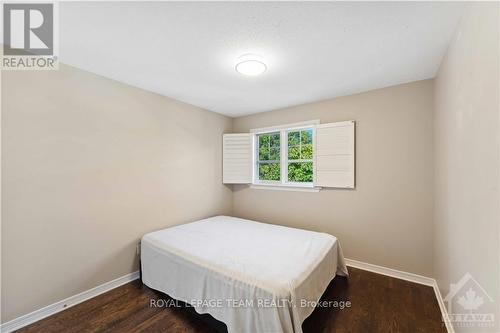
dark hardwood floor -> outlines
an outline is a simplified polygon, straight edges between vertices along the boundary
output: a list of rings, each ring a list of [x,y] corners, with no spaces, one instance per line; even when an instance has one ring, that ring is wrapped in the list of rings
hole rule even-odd
[[[446,328],[442,325],[440,310],[432,288],[425,286],[349,267],[350,278],[336,277],[329,286],[322,299],[333,301],[351,301],[351,307],[342,309],[336,308],[317,308],[303,324],[304,333],[329,332],[345,333],[396,332],[446,332]],[[19,330],[16,333],[49,332],[114,332],[118,333],[131,332],[216,332],[226,326],[207,315],[198,315],[192,308],[182,307],[158,308],[150,307],[150,300],[170,299],[166,296],[146,287],[138,281],[134,281]]]

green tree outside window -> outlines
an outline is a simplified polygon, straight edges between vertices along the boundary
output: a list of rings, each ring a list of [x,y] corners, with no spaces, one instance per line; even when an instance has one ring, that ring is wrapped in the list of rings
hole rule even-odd
[[[280,132],[270,133],[262,134],[258,135],[258,174],[259,180],[270,181],[280,181],[281,177],[280,162]]]
[[[288,174],[287,181],[292,182],[309,183],[313,181],[313,129],[301,129],[303,130],[287,131],[282,140],[286,140],[287,148],[286,152],[287,154],[286,168]],[[280,132],[275,132],[271,133],[265,133],[257,135],[258,150],[257,155],[258,179],[261,181],[274,181],[279,182],[281,179],[281,136]]]
[[[292,131],[288,132],[288,181],[293,182],[313,182],[313,161],[312,163],[313,153],[312,136],[313,134],[311,129],[306,129],[308,130]]]

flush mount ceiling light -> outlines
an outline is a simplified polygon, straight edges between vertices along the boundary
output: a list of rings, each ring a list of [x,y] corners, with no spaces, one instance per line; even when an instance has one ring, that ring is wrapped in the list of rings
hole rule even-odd
[[[263,73],[267,70],[267,67],[260,56],[252,54],[246,54],[240,57],[239,56],[235,69],[238,73],[249,76],[255,76],[259,75]]]

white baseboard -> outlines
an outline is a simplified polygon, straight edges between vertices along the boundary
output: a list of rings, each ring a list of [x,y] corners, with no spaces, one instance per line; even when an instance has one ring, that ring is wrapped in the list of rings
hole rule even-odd
[[[135,280],[139,278],[139,270],[105,283],[93,288],[78,294],[62,300],[17,318],[0,325],[0,332],[4,333],[8,333],[16,330],[40,320],[80,303],[113,289]]]
[[[438,285],[436,280],[434,278],[434,283],[433,287],[443,318],[444,318],[448,319],[448,315],[447,310]],[[445,323],[448,333],[456,333],[452,324],[449,320],[445,320]]]
[[[367,263],[359,261],[345,258],[345,261],[348,266],[376,273],[404,280],[421,284],[429,286],[434,286],[435,280],[432,278],[427,277],[407,272],[397,270],[385,267]]]
[[[441,312],[442,318],[448,318],[447,312],[441,293],[437,284],[437,281],[433,278],[427,277],[412,273],[397,270],[377,265],[367,263],[359,261],[345,258],[346,265],[352,267],[400,279],[432,287],[436,296],[437,301]],[[452,325],[448,320],[444,320],[448,333],[455,333],[454,329]]]
[[[9,333],[73,306],[139,278],[139,272],[137,271],[105,283],[96,287],[50,305],[5,323],[0,326],[0,332],[5,333]],[[447,318],[446,308],[436,281],[435,279],[411,273],[350,259],[345,259],[347,265],[356,268],[388,276],[408,281],[433,287],[443,318]],[[455,333],[454,329],[449,321],[445,321],[446,327],[449,333]]]

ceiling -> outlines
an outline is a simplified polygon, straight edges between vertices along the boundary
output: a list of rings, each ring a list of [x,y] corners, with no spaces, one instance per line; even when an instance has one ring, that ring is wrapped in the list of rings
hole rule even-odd
[[[460,16],[463,4],[457,3],[429,2],[202,2],[60,2],[60,60],[64,63],[216,112],[235,117],[434,77]],[[238,57],[247,53],[260,54],[269,68],[262,76],[246,77],[233,70]]]

